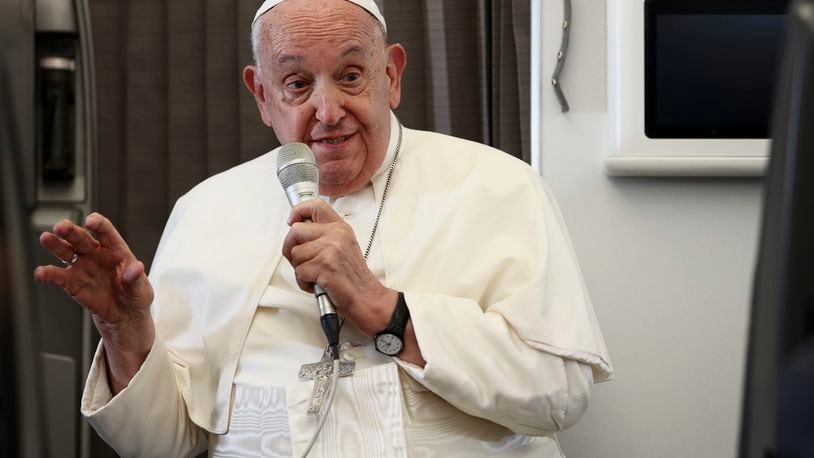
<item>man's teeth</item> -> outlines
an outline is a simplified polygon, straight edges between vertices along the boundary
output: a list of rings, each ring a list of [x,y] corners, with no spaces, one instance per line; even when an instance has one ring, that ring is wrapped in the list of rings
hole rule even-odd
[[[347,136],[341,136],[343,137],[339,137],[330,139],[324,139],[320,141],[324,143],[335,144],[333,145],[339,144],[343,142],[347,139]]]

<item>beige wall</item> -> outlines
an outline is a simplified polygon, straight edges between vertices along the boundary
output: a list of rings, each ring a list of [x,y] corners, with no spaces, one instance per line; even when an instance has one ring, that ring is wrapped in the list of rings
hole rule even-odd
[[[557,197],[563,211],[617,372],[616,381],[596,386],[589,411],[578,425],[561,435],[564,451],[571,457],[635,458],[668,457],[732,457],[736,453],[749,304],[758,232],[762,186],[758,179],[675,179],[611,178],[602,173],[602,159],[610,148],[607,130],[605,0],[573,0],[571,51],[562,80],[573,111],[563,116],[548,83],[560,39],[562,0],[541,0],[542,46],[537,56],[542,59],[541,161],[543,176]]]

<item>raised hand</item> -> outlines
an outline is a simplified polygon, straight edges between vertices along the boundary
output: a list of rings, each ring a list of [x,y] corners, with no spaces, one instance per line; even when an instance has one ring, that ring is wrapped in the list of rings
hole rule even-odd
[[[101,214],[93,213],[85,219],[85,229],[67,220],[61,221],[55,225],[52,232],[44,232],[40,237],[40,243],[67,266],[39,266],[34,273],[35,280],[42,283],[49,283],[61,288],[93,315],[93,320],[105,343],[105,349],[113,379],[111,388],[116,392],[126,384],[142,363],[153,343],[155,332],[149,309],[154,297],[154,292],[146,276],[143,263],[138,261],[111,222]]]

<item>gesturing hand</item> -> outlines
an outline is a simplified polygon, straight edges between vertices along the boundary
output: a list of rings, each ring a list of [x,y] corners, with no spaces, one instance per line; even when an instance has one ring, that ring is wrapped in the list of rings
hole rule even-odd
[[[86,230],[66,219],[54,225],[53,232],[44,232],[40,237],[40,243],[54,255],[68,265],[64,268],[53,266],[39,266],[34,273],[35,280],[42,283],[50,283],[61,288],[92,314],[94,321],[108,348],[108,356],[111,349],[122,354],[146,354],[153,342],[154,330],[149,311],[154,295],[153,290],[146,276],[143,263],[138,261],[110,221],[99,213],[93,213],[85,219]],[[93,231],[95,237],[88,230]]]

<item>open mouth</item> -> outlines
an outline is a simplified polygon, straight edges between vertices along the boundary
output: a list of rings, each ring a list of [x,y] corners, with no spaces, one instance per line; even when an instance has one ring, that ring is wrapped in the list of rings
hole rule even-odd
[[[322,138],[318,140],[315,140],[315,143],[330,145],[341,145],[353,136],[353,134],[346,135],[332,137],[328,137]]]
[[[325,143],[329,144],[336,145],[343,143],[348,137],[349,136],[340,136],[342,137],[337,137],[333,138],[325,139],[320,140],[321,143]]]

